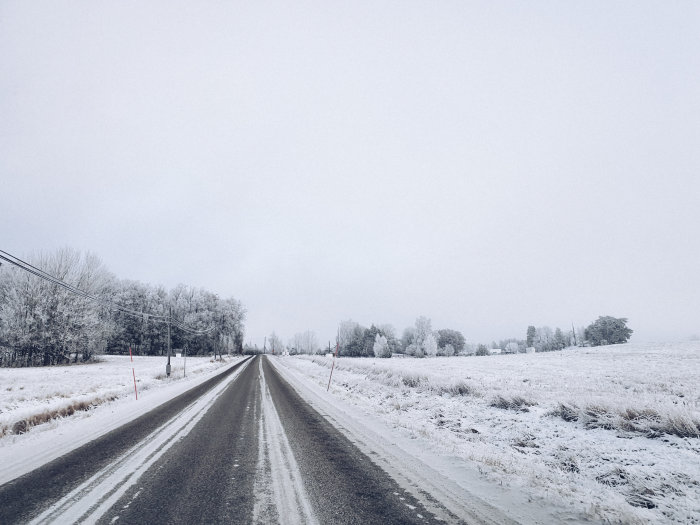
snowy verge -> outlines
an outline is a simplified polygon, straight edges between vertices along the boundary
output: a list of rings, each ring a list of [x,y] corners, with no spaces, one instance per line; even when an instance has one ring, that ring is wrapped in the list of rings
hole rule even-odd
[[[584,522],[565,508],[537,505],[526,495],[502,485],[494,484],[483,476],[476,467],[454,457],[437,454],[431,450],[433,446],[421,437],[409,436],[399,428],[390,425],[384,420],[358,408],[329,393],[315,381],[310,381],[308,376],[293,367],[293,361],[282,358],[270,358],[271,363],[299,394],[372,460],[388,473],[406,490],[419,500],[439,518],[449,522],[454,521],[435,504],[436,500],[454,515],[470,523],[499,524],[519,523],[540,524],[559,522],[573,523]]]
[[[32,369],[0,369],[4,398],[0,397],[1,416],[10,421],[61,402],[69,402],[90,395],[104,397],[106,392],[117,392],[114,400],[96,405],[86,411],[76,412],[68,417],[60,417],[35,427],[23,435],[7,434],[0,441],[0,485],[35,469],[131,421],[240,362],[242,357],[227,358],[223,361],[214,361],[209,358],[187,358],[187,376],[183,377],[184,360],[172,358],[173,369],[170,378],[163,377],[165,358],[134,358],[140,397],[135,401],[132,367],[128,357],[105,356],[101,363],[79,366]],[[9,399],[9,394],[26,391],[22,398]]]

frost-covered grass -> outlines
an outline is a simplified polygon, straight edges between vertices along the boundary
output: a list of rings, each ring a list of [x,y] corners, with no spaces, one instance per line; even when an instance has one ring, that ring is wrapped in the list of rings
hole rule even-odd
[[[26,433],[36,426],[58,419],[89,411],[99,405],[125,397],[134,397],[134,381],[131,362],[128,356],[102,356],[95,363],[53,367],[25,368],[14,369],[0,368],[0,437]],[[133,363],[139,395],[147,390],[175,382],[183,378],[185,359],[171,357],[171,377],[165,375],[166,357],[135,357]],[[195,376],[223,365],[227,361],[215,361],[208,357],[188,357],[186,374]]]
[[[337,359],[331,389],[332,393],[383,419],[413,437],[426,440],[438,452],[473,462],[491,479],[528,491],[533,497],[562,504],[595,520],[614,523],[700,523],[700,343],[629,345],[592,348],[573,348],[554,353],[430,359],[371,359],[345,358]],[[326,388],[331,360],[324,357],[299,357],[280,360]]]

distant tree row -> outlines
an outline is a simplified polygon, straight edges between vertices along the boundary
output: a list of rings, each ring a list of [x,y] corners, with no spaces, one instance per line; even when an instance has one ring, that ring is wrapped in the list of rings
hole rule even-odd
[[[338,335],[339,355],[351,357],[390,357],[394,354],[402,354],[417,357],[468,355],[484,356],[496,353],[507,354],[556,351],[572,346],[593,346],[626,342],[633,331],[626,327],[627,318],[600,317],[586,328],[581,327],[567,331],[558,328],[528,326],[525,339],[511,338],[492,343],[488,346],[482,343],[476,345],[466,343],[463,333],[452,329],[433,330],[431,320],[422,316],[416,319],[414,326],[405,329],[401,338],[397,338],[393,326],[386,324],[364,327],[352,320],[342,321],[339,326]],[[305,332],[294,337],[285,348],[291,354],[314,354],[325,352],[319,347],[314,332]],[[278,341],[278,347],[283,347],[274,332],[269,339]]]
[[[425,317],[416,318],[415,325],[404,330],[402,337],[398,339],[394,327],[389,324],[370,325],[369,329],[352,320],[343,321],[339,324],[337,342],[339,355],[350,357],[390,357],[394,354],[402,354],[421,357],[462,355],[467,348],[464,336],[459,331],[450,329],[432,330],[431,320]],[[325,351],[319,346],[314,333],[308,331],[302,334],[296,334],[285,348],[290,354],[315,354],[335,351],[334,346]],[[269,338],[278,340],[274,332]]]
[[[232,298],[223,300],[211,292],[180,285],[168,292],[164,288],[133,281],[116,279],[96,256],[69,249],[63,249],[33,257],[30,262],[47,273],[97,298],[97,302],[75,294],[55,283],[40,278],[8,264],[0,267],[0,366],[27,366],[50,365],[89,360],[93,355],[101,353],[127,354],[130,347],[136,355],[163,355],[167,350],[168,323],[163,321],[172,313],[171,344],[172,349],[185,349],[192,355],[220,352],[242,352],[245,311],[240,302]],[[192,334],[177,328],[179,323],[193,330],[208,330],[205,335]]]

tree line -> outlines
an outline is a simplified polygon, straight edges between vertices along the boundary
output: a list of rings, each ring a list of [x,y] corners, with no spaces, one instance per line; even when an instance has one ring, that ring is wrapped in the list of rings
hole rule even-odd
[[[628,341],[633,331],[626,326],[627,319],[602,316],[588,326],[564,330],[557,328],[528,326],[524,339],[512,338],[492,342],[489,346],[483,343],[475,344],[467,343],[464,336],[460,331],[448,328],[433,330],[431,319],[420,315],[412,327],[407,327],[399,338],[393,326],[389,324],[370,325],[369,329],[352,320],[342,321],[339,325],[337,341],[339,355],[351,357],[390,357],[394,355],[406,355],[416,357],[487,355],[495,353],[516,353],[557,351],[572,346],[593,346],[622,343]],[[274,342],[270,349],[278,348],[276,354],[285,351],[291,354],[321,354],[335,349],[324,349],[320,347],[314,333],[308,331],[295,335],[285,347],[274,331],[268,340]]]
[[[0,366],[43,366],[90,360],[96,353],[128,354],[130,348],[135,355],[164,355],[167,351],[169,322],[171,326],[171,348],[184,349],[191,355],[205,355],[211,353],[241,352],[243,344],[245,309],[235,298],[221,299],[214,293],[180,284],[168,292],[164,287],[116,278],[96,255],[66,248],[47,254],[41,254],[32,258],[31,263],[50,275],[88,294],[97,301],[75,293],[56,283],[40,278],[17,267],[6,264],[0,266]]]

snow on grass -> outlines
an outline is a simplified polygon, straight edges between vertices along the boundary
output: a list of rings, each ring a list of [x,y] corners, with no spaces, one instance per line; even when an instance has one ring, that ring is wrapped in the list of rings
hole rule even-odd
[[[94,363],[55,367],[0,369],[0,439],[12,435],[24,434],[37,426],[59,418],[83,414],[100,405],[121,398],[134,398],[134,380],[130,358],[122,356],[100,356],[99,361]],[[135,357],[133,363],[139,395],[143,395],[148,390],[177,382],[183,378],[185,362],[182,358],[171,358],[171,377],[165,375],[166,357]],[[221,361],[215,361],[208,357],[188,357],[186,373],[193,376],[215,369],[226,363]]]
[[[671,344],[631,344],[593,348],[571,348],[560,352],[477,357],[422,359],[378,359],[340,358],[336,361],[331,394],[353,404],[446,456],[456,456],[477,465],[487,478],[525,490],[534,498],[566,506],[590,519],[626,523],[700,523],[700,342]],[[279,360],[325,389],[332,359],[306,356]]]

